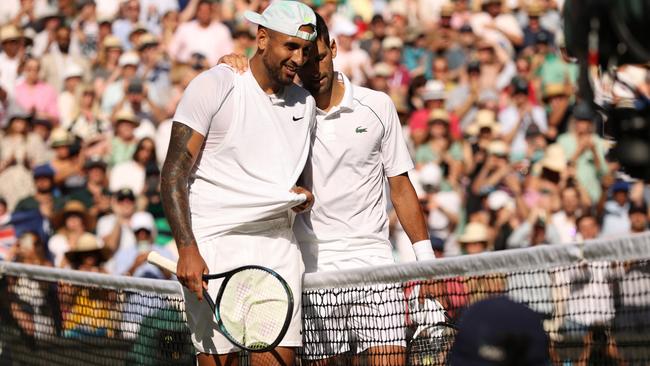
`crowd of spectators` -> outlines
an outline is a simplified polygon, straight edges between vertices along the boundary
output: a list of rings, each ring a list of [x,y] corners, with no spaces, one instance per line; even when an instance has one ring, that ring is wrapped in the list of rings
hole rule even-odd
[[[561,0],[312,0],[308,3],[325,18],[338,45],[335,67],[355,83],[388,93],[396,105],[416,168],[411,176],[426,213],[433,246],[440,257],[545,244],[558,244],[624,235],[648,229],[647,187],[626,177],[609,151],[613,143],[600,137],[601,118],[576,97],[578,67],[566,56],[561,27]],[[159,176],[170,134],[173,113],[185,87],[199,73],[216,64],[221,56],[234,52],[250,56],[255,50],[255,27],[243,19],[244,10],[263,11],[268,0],[2,0],[0,16],[0,259],[52,266],[158,278],[165,275],[144,260],[151,249],[173,258],[176,250],[160,203]],[[400,261],[411,259],[408,238],[391,214],[391,237]],[[650,90],[647,70],[629,66],[621,77],[647,94]]]

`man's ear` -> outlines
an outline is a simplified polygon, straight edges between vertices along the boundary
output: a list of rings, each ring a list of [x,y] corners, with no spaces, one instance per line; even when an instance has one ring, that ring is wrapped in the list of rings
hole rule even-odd
[[[332,55],[332,59],[334,59],[336,57],[337,53],[337,45],[335,40],[333,39],[332,39],[330,44],[330,48]]]
[[[267,48],[270,40],[270,35],[267,29],[262,27],[259,27],[257,33],[257,46],[258,50],[263,51]]]

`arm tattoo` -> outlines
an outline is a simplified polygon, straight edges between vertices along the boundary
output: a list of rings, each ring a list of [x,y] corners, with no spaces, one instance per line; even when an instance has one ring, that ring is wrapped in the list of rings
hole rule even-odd
[[[192,135],[193,130],[187,126],[174,122],[172,128],[170,143],[161,174],[161,192],[162,202],[165,214],[168,221],[178,248],[197,244],[191,229],[191,224],[189,202],[189,189],[188,185],[189,179],[194,162],[193,157],[188,148],[188,143]]]

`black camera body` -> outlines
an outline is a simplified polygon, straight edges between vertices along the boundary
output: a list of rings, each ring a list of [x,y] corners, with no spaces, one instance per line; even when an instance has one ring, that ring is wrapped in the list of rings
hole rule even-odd
[[[579,89],[580,97],[587,101],[593,101],[593,92],[589,78],[588,67],[599,66],[601,70],[610,70],[622,65],[631,64],[648,64],[650,60],[650,16],[650,0],[566,0],[563,11],[564,18],[566,47],[569,55],[577,58],[580,66],[580,82]],[[650,182],[650,100],[636,91],[630,90],[637,95],[637,99],[623,106],[617,105],[593,106],[605,116],[604,134],[613,139],[616,143],[613,152],[625,171],[632,176]]]

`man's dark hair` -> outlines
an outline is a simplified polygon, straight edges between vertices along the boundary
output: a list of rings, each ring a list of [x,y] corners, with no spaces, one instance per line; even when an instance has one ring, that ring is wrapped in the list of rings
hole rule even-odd
[[[600,228],[601,223],[599,222],[598,218],[594,213],[590,212],[587,212],[578,217],[576,221],[576,226],[579,226],[582,221],[588,219],[593,219]]]
[[[316,17],[316,25],[317,37],[323,41],[326,45],[328,48],[330,45],[330,37],[329,33],[328,28],[324,19],[317,13],[315,13]]]

